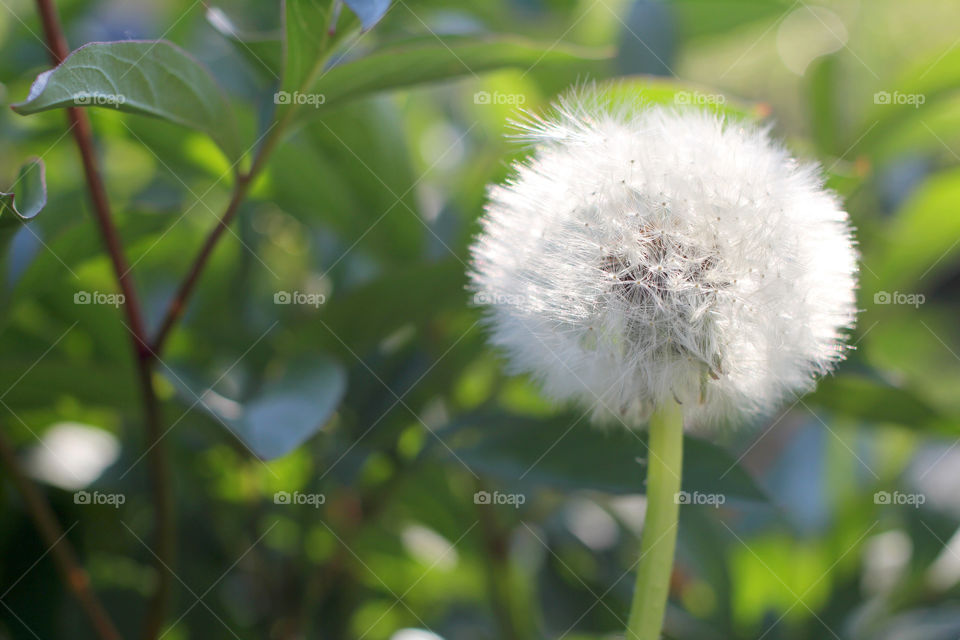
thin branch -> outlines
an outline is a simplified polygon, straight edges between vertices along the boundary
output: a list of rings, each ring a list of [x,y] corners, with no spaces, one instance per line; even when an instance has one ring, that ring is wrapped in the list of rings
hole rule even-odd
[[[159,403],[152,381],[152,367],[148,361],[137,368],[146,421],[148,460],[152,498],[156,519],[154,532],[156,545],[154,566],[157,573],[157,581],[144,622],[142,638],[152,640],[159,637],[172,593],[173,588],[171,569],[176,552],[176,528],[170,467],[167,449],[162,441],[164,433],[161,425]]]
[[[125,300],[124,308],[130,328],[140,340],[135,340],[138,357],[142,358],[150,355],[142,352],[141,344],[145,345],[145,328],[137,296],[129,274],[130,270],[122,248],[118,233],[112,219],[109,202],[95,154],[91,125],[86,113],[80,108],[73,107],[67,109],[68,118],[74,138],[80,152],[88,188],[97,222],[113,266],[118,283]],[[68,46],[61,28],[56,8],[51,0],[36,0],[53,65],[58,65],[68,56]]]
[[[275,147],[281,140],[287,128],[294,120],[299,106],[294,104],[287,109],[282,118],[276,122],[257,151],[251,166],[247,172],[238,173],[230,201],[224,213],[206,239],[180,287],[168,307],[155,338],[149,345],[154,353],[160,353],[170,332],[181,316],[202,272],[223,232],[228,228],[245,198],[250,185],[267,163],[268,158]],[[332,10],[328,16],[327,27],[323,32],[321,46],[321,54],[303,82],[304,87],[310,86],[322,72],[332,52],[328,47],[330,37],[337,19],[337,12]]]
[[[147,640],[152,640],[159,635],[172,590],[172,577],[167,567],[174,565],[175,534],[169,466],[165,447],[161,440],[159,404],[152,381],[155,353],[150,349],[140,305],[130,275],[130,270],[111,213],[109,201],[97,160],[90,123],[86,113],[81,108],[69,108],[67,112],[73,134],[82,159],[86,181],[96,220],[125,302],[122,306],[126,315],[142,391],[149,451],[152,498],[155,513],[156,559],[157,583],[149,605],[144,634]],[[69,50],[53,0],[36,0],[52,62],[57,66],[66,58]]]
[[[264,167],[271,152],[281,139],[286,128],[293,120],[295,109],[291,108],[281,120],[277,122],[269,132],[258,150],[249,171],[237,174],[230,200],[224,212],[208,235],[181,284],[168,306],[155,337],[150,344],[150,350],[156,354],[161,353],[169,334],[184,312],[186,305],[196,286],[200,276],[210,258],[217,243],[232,222],[245,199],[250,186],[255,178]]]
[[[50,547],[50,553],[64,582],[77,600],[90,620],[99,637],[103,640],[120,640],[121,636],[91,587],[89,577],[78,561],[73,547],[67,538],[53,511],[43,495],[23,471],[16,456],[14,449],[0,429],[0,457],[21,494],[27,509],[31,516],[44,541]]]
[[[149,349],[154,353],[160,353],[170,332],[183,314],[187,301],[192,293],[203,270],[223,232],[227,229],[236,215],[245,197],[252,176],[248,173],[239,175],[236,180],[232,196],[224,213],[218,220],[216,225],[208,235],[198,254],[169,305],[156,335]]]

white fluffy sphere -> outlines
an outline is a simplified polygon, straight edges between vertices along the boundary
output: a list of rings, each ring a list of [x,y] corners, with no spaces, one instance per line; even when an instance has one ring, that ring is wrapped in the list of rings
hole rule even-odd
[[[489,305],[492,342],[505,351],[514,371],[531,373],[553,399],[578,401],[594,410],[594,416],[637,426],[662,402],[679,400],[686,416],[701,424],[744,414],[762,414],[775,408],[788,395],[807,391],[845,355],[844,334],[854,321],[857,260],[849,220],[834,194],[824,189],[818,166],[798,163],[761,128],[700,111],[637,105],[613,105],[604,90],[591,89],[567,95],[547,118],[534,118],[522,125],[524,138],[534,143],[530,159],[516,165],[508,183],[491,187],[481,232],[472,248],[472,285],[477,303]]]

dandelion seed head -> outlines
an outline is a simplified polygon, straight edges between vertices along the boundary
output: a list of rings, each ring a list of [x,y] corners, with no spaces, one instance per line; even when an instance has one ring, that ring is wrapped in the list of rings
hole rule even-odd
[[[513,371],[530,373],[555,400],[578,402],[592,409],[595,419],[639,426],[657,405],[678,400],[693,423],[706,424],[770,412],[787,397],[810,390],[818,377],[830,371],[845,356],[844,335],[854,322],[857,261],[849,219],[835,196],[824,188],[817,165],[799,163],[761,127],[697,110],[612,103],[605,90],[592,88],[566,95],[548,116],[530,116],[520,124],[520,138],[532,144],[531,157],[515,165],[508,181],[491,187],[480,234],[472,247],[471,286],[479,303],[487,305],[492,343],[504,350]]]

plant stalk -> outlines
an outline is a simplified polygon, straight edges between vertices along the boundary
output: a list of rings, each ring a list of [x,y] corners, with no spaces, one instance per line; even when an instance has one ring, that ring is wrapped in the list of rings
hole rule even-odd
[[[141,308],[118,232],[113,220],[109,200],[95,152],[91,125],[86,113],[81,108],[71,107],[67,111],[70,128],[81,156],[87,188],[93,205],[94,216],[112,264],[118,284],[124,297],[123,308],[143,394],[143,404],[147,435],[155,520],[157,586],[151,598],[144,637],[151,640],[159,635],[172,591],[172,576],[169,569],[175,564],[175,533],[173,515],[171,476],[165,446],[161,439],[159,403],[152,382],[153,368],[157,354],[150,346]],[[54,0],[36,0],[48,50],[54,65],[58,65],[68,56],[69,48],[61,26]]]
[[[677,535],[679,504],[678,496],[681,486],[683,438],[683,416],[679,404],[671,402],[655,411],[650,420],[646,496],[647,504],[641,542],[641,552],[636,583],[627,629],[627,640],[659,640],[668,597]]]
[[[65,584],[84,610],[100,640],[120,640],[121,636],[91,586],[88,575],[79,563],[75,552],[56,516],[44,496],[22,469],[13,447],[0,429],[0,459],[23,497],[24,503],[45,543],[50,549],[50,554]]]

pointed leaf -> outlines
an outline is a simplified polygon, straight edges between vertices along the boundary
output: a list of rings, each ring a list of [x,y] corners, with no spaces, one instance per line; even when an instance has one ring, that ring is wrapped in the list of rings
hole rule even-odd
[[[45,178],[45,167],[41,159],[36,158],[28,161],[20,169],[14,186],[14,190],[8,193],[0,192],[0,227],[4,232],[18,229],[21,224],[34,218],[43,208],[46,204],[47,198]]]
[[[306,441],[325,425],[338,407],[346,389],[346,375],[344,369],[332,359],[322,358],[311,362],[309,366],[292,367],[280,378],[268,384],[257,394],[241,402],[228,398],[211,390],[203,391],[186,389],[181,378],[171,380],[185,402],[192,406],[200,396],[200,405],[220,423],[228,428],[257,457],[268,460],[284,456]]]
[[[361,21],[364,31],[371,29],[385,15],[389,8],[390,4],[390,0],[344,0],[345,2]]]
[[[206,18],[209,24],[222,36],[233,45],[240,54],[247,60],[254,71],[271,81],[280,79],[283,63],[283,57],[281,35],[279,31],[264,32],[260,33],[245,31],[237,27],[227,15],[227,14],[217,7],[209,7],[206,12]]]
[[[2,265],[2,278],[0,278],[0,304],[6,308],[13,283],[22,269],[15,266],[16,260],[7,258],[9,248],[14,236],[21,227],[36,217],[46,204],[47,200],[45,177],[45,167],[41,159],[34,158],[22,165],[18,173],[18,177],[10,192],[0,192],[0,265]]]
[[[431,36],[424,38],[418,38],[373,53],[361,59],[336,66],[322,74],[310,88],[310,92],[323,96],[322,107],[330,106],[382,91],[465,76],[473,76],[483,72],[510,67],[529,69],[535,67],[563,66],[587,60],[602,60],[609,57],[611,52],[605,49],[588,49],[537,42],[515,37],[449,37],[441,41]],[[319,109],[301,109],[301,116],[319,111]]]
[[[284,35],[283,54],[284,66],[281,93],[306,92],[314,77],[320,73],[324,61],[333,49],[351,30],[350,23],[356,21],[351,15],[341,16],[335,8],[336,0],[284,0]],[[277,99],[276,101],[281,110],[292,103],[288,100]]]
[[[57,67],[39,75],[32,85],[27,100],[12,106],[16,112],[25,115],[56,108],[79,106],[101,106],[155,117],[204,132],[214,140],[231,160],[237,160],[242,154],[234,116],[227,98],[207,70],[176,45],[163,40],[91,43],[74,51]]]

